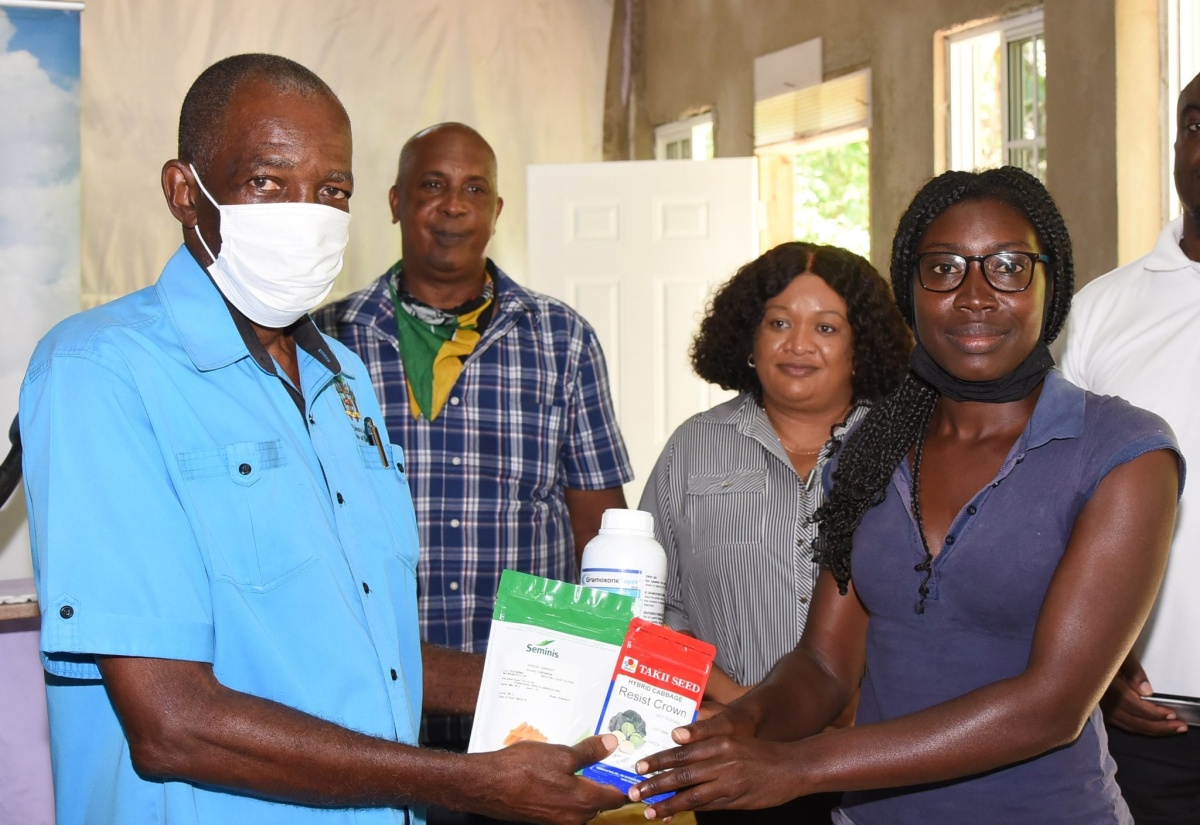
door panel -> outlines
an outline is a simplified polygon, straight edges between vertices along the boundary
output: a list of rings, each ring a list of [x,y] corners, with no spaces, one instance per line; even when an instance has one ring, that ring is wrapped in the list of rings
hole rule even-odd
[[[758,254],[756,158],[727,158],[708,161],[643,161],[531,166],[528,172],[530,286],[572,304],[595,327],[606,355],[618,418],[633,462],[636,479],[625,490],[632,507],[636,505],[645,481],[669,434],[684,420],[732,395],[699,379],[692,373],[687,353],[712,290]]]

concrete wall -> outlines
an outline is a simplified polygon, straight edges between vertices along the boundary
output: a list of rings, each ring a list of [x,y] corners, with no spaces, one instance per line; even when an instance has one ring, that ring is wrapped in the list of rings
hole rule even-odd
[[[916,189],[935,172],[935,64],[941,72],[934,41],[937,31],[1037,8],[1030,0],[837,0],[636,0],[616,3],[606,104],[605,159],[652,158],[654,128],[707,105],[715,111],[716,154],[725,157],[753,153],[753,58],[820,36],[826,78],[867,66],[872,69],[871,192],[872,250],[876,266],[885,267],[895,226]],[[1122,89],[1123,112],[1156,105],[1158,88],[1142,89],[1144,77],[1159,77],[1156,0],[1045,0],[1048,186],[1066,218],[1074,239],[1079,285],[1117,265],[1119,238],[1126,260],[1150,249],[1161,216],[1147,220],[1141,210],[1123,233],[1117,202],[1118,40],[1122,46],[1122,71],[1151,64]],[[1141,164],[1142,174],[1123,176],[1122,197],[1137,189],[1147,200],[1159,197],[1159,178],[1144,173],[1149,158],[1158,163],[1161,131],[1156,121],[1122,132],[1122,156]],[[632,8],[633,79],[627,104],[620,95],[626,11]]]

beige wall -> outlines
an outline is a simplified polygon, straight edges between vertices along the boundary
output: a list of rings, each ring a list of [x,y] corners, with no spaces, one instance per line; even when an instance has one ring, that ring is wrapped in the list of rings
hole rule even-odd
[[[180,229],[165,209],[159,181],[162,162],[174,156],[179,106],[194,77],[217,59],[243,52],[273,52],[297,60],[326,80],[343,101],[353,124],[355,188],[350,246],[331,299],[363,287],[388,268],[400,254],[400,234],[391,222],[387,199],[402,142],[417,130],[444,120],[464,121],[478,128],[494,147],[500,164],[499,185],[506,204],[489,252],[519,281],[526,279],[525,168],[530,163],[585,162],[601,159],[600,125],[613,0],[388,0],[207,0],[197,3],[138,0],[90,0],[81,20],[82,224],[82,296],[86,307],[150,284],[181,240]]]
[[[620,87],[625,4],[616,3],[605,120],[605,158],[652,158],[654,128],[698,107],[711,106],[715,112],[716,153],[721,157],[753,153],[753,62],[756,57],[814,37],[822,37],[825,77],[868,66],[872,69],[871,206],[873,261],[886,266],[893,229],[915,190],[935,172],[935,35],[939,30],[1036,8],[1029,0],[832,0],[825,2],[787,0],[634,0],[634,94],[630,106],[622,106]],[[1125,261],[1150,249],[1161,217],[1148,218],[1140,203],[1158,203],[1159,177],[1145,170],[1158,163],[1160,131],[1157,119],[1122,131],[1122,198],[1140,208],[1126,208],[1124,220],[1117,206],[1118,41],[1123,79],[1121,111],[1142,117],[1156,105],[1158,88],[1142,89],[1147,77],[1158,78],[1157,7],[1155,0],[1045,0],[1048,186],[1067,220],[1075,244],[1078,285],[1118,265],[1118,239]]]

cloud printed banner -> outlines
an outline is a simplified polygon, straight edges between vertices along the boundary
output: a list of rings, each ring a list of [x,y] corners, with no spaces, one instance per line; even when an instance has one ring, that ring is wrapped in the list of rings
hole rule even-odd
[[[54,323],[79,308],[80,250],[80,51],[79,12],[56,9],[7,6],[0,0],[0,297],[6,318],[0,326],[0,456],[7,452],[7,429],[16,413],[19,386],[34,345]],[[20,489],[0,513],[0,579],[32,575]]]

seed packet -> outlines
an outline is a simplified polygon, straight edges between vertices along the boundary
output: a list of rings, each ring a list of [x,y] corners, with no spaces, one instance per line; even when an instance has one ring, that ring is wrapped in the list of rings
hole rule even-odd
[[[523,740],[571,745],[591,735],[623,640],[633,614],[634,598],[508,570],[502,571],[471,738],[467,750],[471,753],[494,751]]]
[[[676,746],[670,735],[675,728],[694,721],[716,653],[715,647],[703,641],[636,617],[631,623],[622,645],[620,658],[613,671],[605,703],[595,728],[596,734],[613,733],[619,740],[618,749],[604,760],[584,769],[583,775],[597,781],[612,785],[626,793],[632,785],[646,778],[635,771],[636,763],[647,756]],[[673,795],[669,793],[643,800],[651,804]]]

